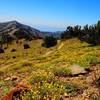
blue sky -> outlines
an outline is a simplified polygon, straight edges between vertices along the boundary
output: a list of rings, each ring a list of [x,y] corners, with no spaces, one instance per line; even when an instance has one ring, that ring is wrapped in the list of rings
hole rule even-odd
[[[92,24],[96,23],[100,18],[100,0],[0,0],[0,22],[15,20],[16,20],[25,24],[27,24],[34,27],[39,29],[43,31],[60,31],[65,30],[68,25],[74,25],[79,24],[79,25]]]

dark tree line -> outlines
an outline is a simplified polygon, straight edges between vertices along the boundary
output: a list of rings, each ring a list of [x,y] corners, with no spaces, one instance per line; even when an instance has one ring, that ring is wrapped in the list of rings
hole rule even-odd
[[[78,25],[71,27],[73,26],[68,26],[66,30],[66,31],[61,34],[61,39],[65,39],[77,37],[78,38],[82,41],[85,41],[90,44],[95,45],[100,45],[100,21],[98,21],[97,24],[93,25],[88,26],[90,25],[85,25],[82,29],[82,27]]]

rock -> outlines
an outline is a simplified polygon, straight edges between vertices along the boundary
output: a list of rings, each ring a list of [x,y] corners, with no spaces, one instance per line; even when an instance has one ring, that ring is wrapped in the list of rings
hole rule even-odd
[[[4,80],[6,81],[11,80],[11,78],[9,77]]]
[[[64,96],[65,98],[69,96],[67,93],[64,93]]]
[[[70,65],[71,73],[73,76],[79,75],[83,75],[87,73],[87,71],[85,70],[86,69],[78,65],[72,65],[71,67]]]
[[[83,77],[83,75],[79,75],[79,77]]]

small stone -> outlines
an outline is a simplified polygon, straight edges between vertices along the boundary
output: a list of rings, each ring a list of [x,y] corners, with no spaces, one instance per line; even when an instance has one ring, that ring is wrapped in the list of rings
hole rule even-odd
[[[83,75],[79,75],[79,77],[83,77]]]
[[[68,97],[68,94],[66,93],[64,93],[64,97]]]
[[[4,80],[7,81],[11,79],[10,77],[9,77]]]

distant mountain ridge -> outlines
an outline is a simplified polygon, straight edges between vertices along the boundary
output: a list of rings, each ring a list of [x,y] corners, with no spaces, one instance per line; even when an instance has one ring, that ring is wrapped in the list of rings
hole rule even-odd
[[[39,31],[39,30],[27,25],[22,24],[16,21],[10,21],[8,22],[0,23],[0,35],[5,34],[6,34],[14,38],[23,38],[23,36],[28,35],[31,37],[38,38],[44,38],[46,36],[55,35],[53,36],[58,38],[59,36],[59,34],[56,34],[59,32],[55,33],[57,32],[43,32]]]
[[[15,32],[16,33],[17,31],[18,33],[19,31],[19,35],[23,35],[24,34],[25,35],[29,35],[35,38],[42,38],[43,37],[43,33],[38,30],[27,25],[22,24],[16,21],[9,21],[11,22],[0,23],[0,35],[5,34],[7,34],[11,36],[11,37],[15,37],[16,38]],[[21,33],[22,31],[22,34],[20,34]]]

